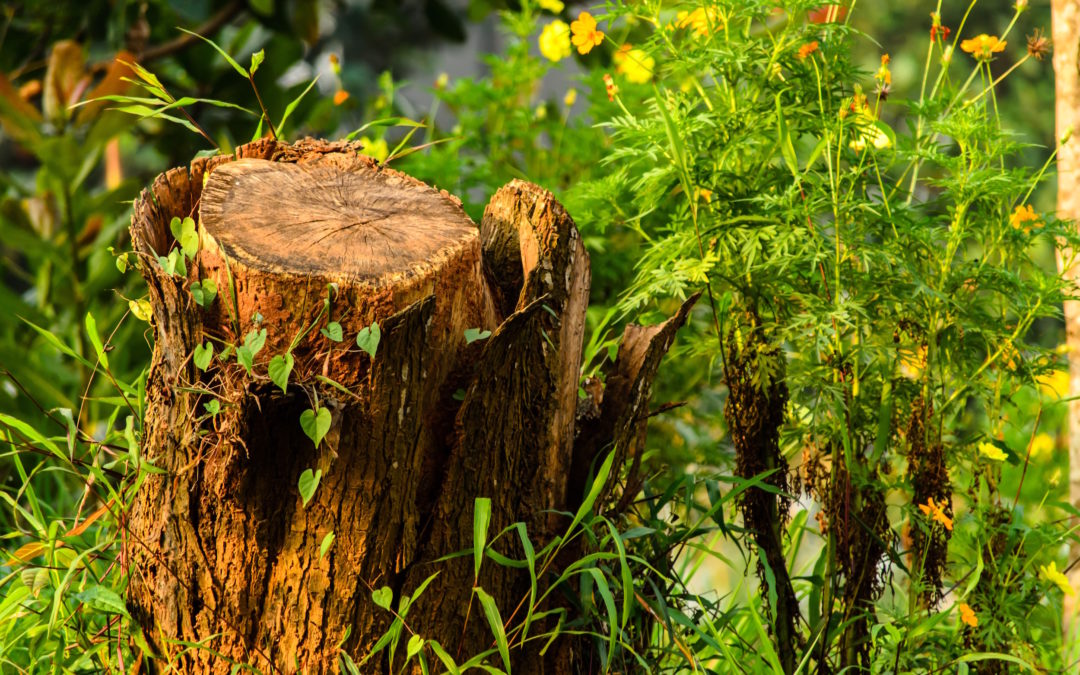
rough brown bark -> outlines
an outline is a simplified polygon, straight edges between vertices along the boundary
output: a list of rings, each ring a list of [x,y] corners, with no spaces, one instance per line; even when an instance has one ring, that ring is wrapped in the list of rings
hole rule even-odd
[[[374,604],[371,589],[390,586],[395,604],[435,572],[440,573],[407,614],[409,629],[464,656],[490,649],[493,640],[473,597],[472,556],[437,560],[471,546],[474,498],[492,499],[492,533],[513,522],[524,522],[538,549],[567,525],[555,512],[576,510],[589,465],[615,441],[627,458],[641,449],[650,381],[691,304],[662,327],[628,330],[619,358],[634,385],[621,384],[619,366],[611,380],[618,394],[600,403],[600,418],[618,421],[598,429],[578,424],[578,383],[589,282],[589,260],[570,215],[545,190],[517,180],[495,194],[478,231],[452,197],[359,155],[355,145],[307,140],[291,146],[266,140],[162,174],[136,204],[131,233],[154,308],[155,352],[147,389],[143,455],[161,469],[139,488],[129,517],[132,576],[128,601],[156,650],[176,656],[184,651],[177,641],[203,644],[178,656],[183,672],[227,673],[233,660],[270,672],[333,672],[342,649],[359,662],[394,618]],[[250,374],[237,364],[215,360],[205,372],[193,366],[192,351],[207,340],[238,345],[250,330],[265,328],[268,336]],[[560,644],[539,658],[540,641],[514,651],[515,672],[575,672],[588,662],[581,646]],[[156,260],[175,246],[168,221],[189,215],[199,216],[200,249],[185,277],[167,274]],[[527,593],[527,574],[486,563],[478,581],[508,618]],[[298,418],[316,403],[331,410],[331,428],[318,448],[303,434]],[[286,394],[269,381],[266,362],[290,349],[296,363]],[[358,349],[352,339],[374,320],[383,331],[375,357]],[[191,284],[209,279],[217,282],[218,300],[204,309],[193,302]],[[323,480],[305,507],[296,486],[301,472],[320,468]],[[342,324],[345,341],[337,344],[318,333],[330,319]],[[365,664],[364,672],[388,672],[385,653]],[[471,327],[492,332],[486,339],[467,344],[463,333]],[[325,557],[318,550],[329,531],[337,537]],[[218,399],[222,412],[210,417],[203,405]]]
[[[1080,175],[1080,146],[1075,138],[1063,144],[1061,140],[1080,131],[1080,75],[1077,50],[1080,39],[1080,3],[1075,0],[1052,0],[1052,36],[1054,47],[1053,61],[1056,92],[1056,131],[1059,144],[1057,159],[1058,186],[1057,213],[1059,218],[1080,221],[1080,192],[1076,188]],[[1075,397],[1080,391],[1080,301],[1064,302],[1067,342],[1069,347],[1070,395]],[[1070,503],[1080,508],[1080,400],[1069,401],[1069,487]],[[1078,609],[1075,596],[1065,596],[1063,618],[1066,645],[1070,653],[1066,662],[1073,662],[1080,653],[1080,630],[1075,619]],[[1074,258],[1072,250],[1059,251],[1058,263],[1062,273],[1070,280],[1078,280],[1080,271],[1075,267],[1067,268],[1063,262]],[[1067,573],[1073,588],[1080,588],[1080,566],[1073,566]],[[1080,547],[1074,541],[1070,552],[1072,560],[1080,556]]]

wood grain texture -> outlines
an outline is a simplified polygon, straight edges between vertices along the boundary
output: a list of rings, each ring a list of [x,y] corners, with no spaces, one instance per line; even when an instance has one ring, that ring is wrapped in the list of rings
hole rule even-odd
[[[391,283],[399,277],[429,273],[437,262],[455,257],[456,251],[476,237],[476,228],[456,200],[398,172],[384,170],[364,156],[342,156],[338,161],[297,164],[245,158],[216,168],[209,176],[200,203],[201,232],[238,263],[267,272],[310,275],[348,282],[362,281]]]

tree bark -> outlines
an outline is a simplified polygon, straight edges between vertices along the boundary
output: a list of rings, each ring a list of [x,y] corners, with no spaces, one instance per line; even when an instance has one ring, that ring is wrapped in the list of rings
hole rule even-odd
[[[1054,45],[1053,61],[1056,92],[1056,132],[1059,145],[1057,159],[1058,186],[1057,213],[1058,218],[1080,221],[1080,192],[1076,188],[1080,175],[1080,146],[1074,141],[1061,143],[1063,139],[1080,129],[1080,75],[1077,51],[1080,40],[1080,3],[1075,0],[1052,0],[1052,37]],[[1070,396],[1080,395],[1080,301],[1065,301],[1066,342],[1069,348]],[[1070,503],[1080,508],[1080,400],[1069,401],[1069,487]],[[1076,621],[1078,607],[1075,596],[1065,595],[1063,611],[1063,625],[1066,649],[1072,654],[1065,662],[1075,661],[1080,647],[1080,628]],[[1059,268],[1065,277],[1073,281],[1080,279],[1080,270],[1065,263],[1075,257],[1070,249],[1058,253]],[[1074,566],[1066,572],[1072,588],[1080,588],[1080,566]],[[1074,560],[1080,555],[1080,547],[1073,541],[1069,557]]]
[[[408,629],[463,657],[490,649],[493,637],[475,600],[472,556],[439,559],[472,546],[474,498],[492,499],[491,533],[523,521],[538,551],[569,523],[555,513],[575,511],[590,467],[616,441],[627,460],[641,449],[651,380],[693,302],[660,328],[628,328],[611,381],[634,374],[635,388],[603,400],[602,390],[579,402],[578,383],[590,276],[588,257],[572,219],[547,191],[517,180],[496,193],[478,230],[455,198],[359,155],[357,145],[307,140],[291,146],[266,139],[161,175],[136,203],[131,233],[154,310],[155,350],[147,387],[142,453],[160,472],[149,474],[137,492],[129,516],[128,552],[133,563],[128,602],[151,644],[185,672],[225,674],[236,661],[270,672],[334,672],[342,650],[360,663],[395,618],[373,601],[372,590],[388,586],[394,607],[437,571],[438,575],[408,610]],[[588,669],[588,645],[563,639],[541,658],[542,640],[514,649],[515,672],[570,673]],[[476,583],[493,596],[506,619],[529,592],[528,574],[486,562]],[[198,218],[199,249],[183,275],[167,273],[157,259],[177,247],[169,223],[189,215]],[[210,340],[217,352],[267,330],[250,373],[231,357],[199,370],[192,351]],[[301,429],[300,414],[315,407],[330,410],[330,426],[318,446]],[[270,359],[288,353],[295,363],[285,393],[267,376]],[[373,357],[357,347],[356,335],[375,322],[382,335]],[[297,482],[306,469],[321,471],[321,482],[305,506]],[[215,281],[219,296],[205,307],[196,304],[191,286]],[[401,649],[394,665],[384,653],[364,664],[363,672],[389,672],[402,664]],[[342,343],[321,332],[332,320],[342,326]],[[606,426],[587,421],[590,406],[594,418],[619,421]],[[331,531],[335,538],[324,556],[320,545]],[[467,329],[490,335],[468,343]]]

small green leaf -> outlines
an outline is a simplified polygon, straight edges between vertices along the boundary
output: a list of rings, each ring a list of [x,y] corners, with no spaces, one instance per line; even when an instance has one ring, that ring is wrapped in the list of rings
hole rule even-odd
[[[464,336],[468,345],[475,341],[488,338],[491,334],[491,330],[484,330],[477,328],[469,328],[464,331]]]
[[[73,595],[76,599],[94,609],[129,617],[124,601],[114,590],[103,586],[95,585]]]
[[[329,409],[321,406],[317,411],[309,409],[304,411],[301,415],[300,420],[301,426],[304,432],[313,442],[316,448],[318,447],[328,431],[331,423],[331,415]]]
[[[357,336],[356,341],[358,346],[373,358],[375,356],[381,337],[381,332],[378,323],[372,323],[371,325],[362,329]]]
[[[413,634],[410,638],[407,644],[407,654],[406,663],[421,651],[424,645],[424,640],[419,634]]]
[[[258,68],[260,64],[264,61],[265,57],[264,50],[260,50],[252,54],[251,59],[249,71],[250,75],[254,75]]]
[[[473,589],[479,597],[485,615],[496,641],[497,646],[507,673],[511,671],[508,643],[501,616],[494,599],[478,586]]]
[[[256,332],[255,330],[250,331],[245,337],[244,346],[248,347],[253,355],[257,354],[263,347],[266,341],[267,331],[265,328]]]
[[[315,492],[321,479],[322,471],[318,470],[306,469],[301,475],[298,482],[298,486],[304,508],[309,503]]]
[[[320,545],[319,557],[323,559],[336,538],[333,530],[325,535]]]
[[[268,374],[273,383],[279,387],[286,394],[289,377],[294,365],[294,359],[290,352],[283,355],[277,355],[272,358],[268,367]]]
[[[212,279],[207,279],[200,282],[193,282],[190,289],[196,304],[202,307],[209,307],[213,302],[217,294],[217,289],[216,284]]]
[[[184,256],[190,259],[197,253],[199,246],[199,240],[195,222],[191,217],[187,217],[182,220],[175,216],[170,223],[170,230],[176,240],[180,245]]]
[[[474,502],[473,540],[474,574],[474,581],[478,579],[481,565],[486,545],[491,515],[491,500],[487,498],[476,498]]]
[[[179,250],[173,249],[166,257],[162,256],[158,256],[158,262],[167,274],[174,275],[186,276],[187,272],[183,256]]]
[[[149,322],[152,316],[152,307],[147,299],[140,299],[138,300],[129,300],[129,309],[136,318],[142,321]]]
[[[96,321],[91,313],[87,313],[85,320],[86,333],[94,349],[100,363],[107,369],[109,368],[108,358],[102,342],[96,327]]]
[[[236,349],[237,362],[244,367],[248,374],[251,374],[253,366],[254,356],[247,345],[242,345]]]
[[[220,401],[216,398],[204,403],[204,409],[212,416],[216,416],[220,411]]]
[[[372,592],[372,599],[375,604],[381,608],[389,610],[393,599],[393,592],[391,588],[387,586],[380,587]]]
[[[234,346],[231,344],[227,344],[222,352],[218,356],[219,361],[225,362],[231,357],[234,349]]]
[[[339,322],[331,322],[324,328],[320,329],[320,333],[329,339],[336,342],[341,342],[343,339],[343,331]]]
[[[214,355],[214,346],[209,340],[203,344],[196,345],[193,355],[193,361],[197,368],[205,371],[208,367]]]

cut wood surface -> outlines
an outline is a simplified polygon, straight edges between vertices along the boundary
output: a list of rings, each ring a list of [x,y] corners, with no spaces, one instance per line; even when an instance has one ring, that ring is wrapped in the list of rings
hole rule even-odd
[[[133,565],[128,604],[155,649],[178,657],[182,672],[228,673],[233,659],[268,672],[336,672],[342,651],[360,663],[395,618],[373,600],[373,590],[387,587],[394,608],[436,572],[434,581],[408,611],[409,629],[466,656],[491,649],[492,633],[475,604],[474,581],[483,587],[509,617],[529,591],[528,574],[487,562],[474,580],[472,556],[436,560],[472,547],[474,499],[492,500],[491,532],[523,521],[538,550],[568,525],[557,513],[576,510],[587,475],[618,439],[621,459],[641,452],[649,389],[658,364],[690,306],[661,329],[631,330],[616,373],[620,393],[603,402],[598,383],[590,386],[604,423],[581,426],[578,389],[589,284],[588,257],[572,219],[547,190],[516,180],[494,195],[479,229],[467,218],[457,199],[358,154],[359,145],[308,140],[292,145],[264,140],[162,175],[137,202],[131,231],[153,304],[156,344],[148,384],[143,455],[164,472],[149,475],[134,497],[127,548]],[[587,639],[566,637],[540,656],[541,640],[513,650],[515,672],[580,673],[595,661]],[[168,222],[196,216],[201,246],[184,275],[167,274],[157,260],[176,247]],[[212,344],[218,356],[265,330],[265,343],[248,371],[232,357],[199,369],[191,358],[196,347]],[[268,363],[287,353],[295,362],[285,392],[270,380]],[[327,416],[319,444],[301,429],[300,417],[317,408]],[[219,296],[205,307],[193,302],[192,284],[214,280]],[[357,346],[355,337],[375,323],[382,334],[374,356]],[[307,469],[322,477],[306,505],[297,484]],[[364,663],[362,672],[390,672],[387,652]],[[321,331],[332,321],[342,326],[342,342]],[[521,555],[500,542],[503,555]],[[469,329],[485,339],[466,340]]]

